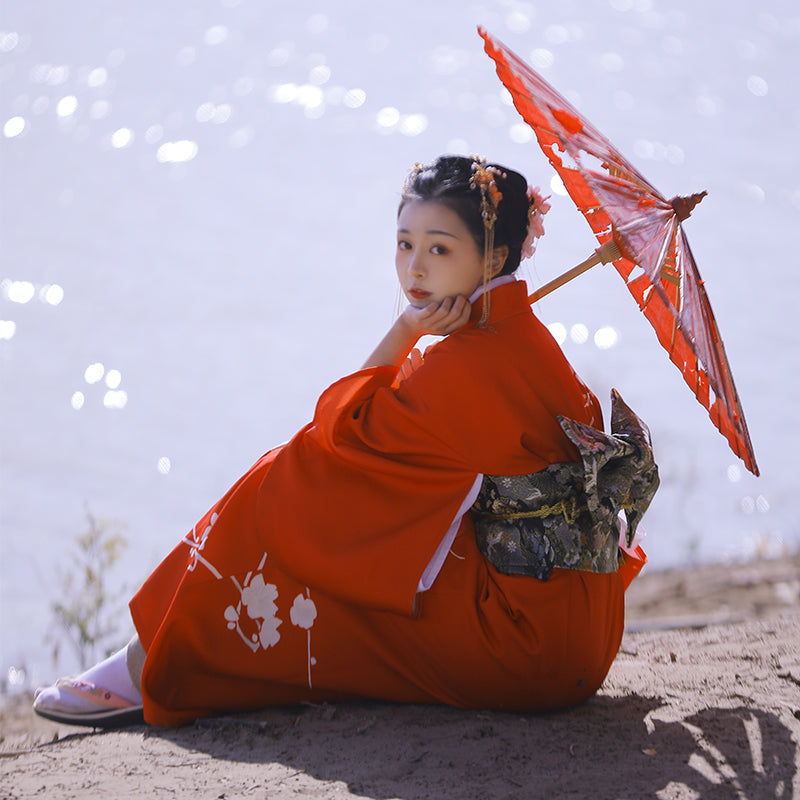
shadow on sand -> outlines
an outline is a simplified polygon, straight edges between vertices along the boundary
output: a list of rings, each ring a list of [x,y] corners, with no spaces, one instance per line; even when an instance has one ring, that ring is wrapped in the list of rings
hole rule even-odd
[[[440,707],[361,704],[274,709],[245,716],[210,719],[182,729],[148,729],[146,735],[165,739],[181,747],[235,763],[284,765],[287,777],[301,772],[319,781],[343,782],[351,793],[372,798],[414,800],[445,797],[518,800],[542,797],[645,798],[703,798],[710,800],[790,797],[795,773],[795,747],[789,729],[773,714],[743,707],[706,709],[678,721],[663,721],[667,709],[660,701],[634,695],[618,698],[598,696],[581,706],[558,714],[535,715],[466,711]]]

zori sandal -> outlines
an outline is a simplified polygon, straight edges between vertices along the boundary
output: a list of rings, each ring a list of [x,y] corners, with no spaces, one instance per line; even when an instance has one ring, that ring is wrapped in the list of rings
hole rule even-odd
[[[113,728],[144,723],[142,704],[134,703],[88,681],[75,678],[61,678],[54,685],[59,691],[79,697],[95,707],[84,711],[63,709],[56,698],[48,698],[45,692],[38,692],[34,700],[34,711],[40,716],[49,720],[65,724],[102,728]]]

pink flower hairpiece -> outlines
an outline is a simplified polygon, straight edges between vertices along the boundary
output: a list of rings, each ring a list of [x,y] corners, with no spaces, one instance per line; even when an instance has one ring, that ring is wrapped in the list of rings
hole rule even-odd
[[[529,203],[529,216],[527,236],[522,246],[521,258],[526,259],[531,258],[536,249],[536,240],[544,235],[543,217],[551,208],[550,204],[546,202],[550,196],[543,197],[538,187],[529,186],[527,192]]]

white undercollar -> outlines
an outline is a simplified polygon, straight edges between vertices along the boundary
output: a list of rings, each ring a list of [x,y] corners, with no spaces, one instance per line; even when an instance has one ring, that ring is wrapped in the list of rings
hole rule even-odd
[[[496,277],[490,281],[487,287],[489,291],[497,287],[517,280],[515,274]],[[485,292],[482,283],[472,294],[469,298],[470,305],[472,304]]]

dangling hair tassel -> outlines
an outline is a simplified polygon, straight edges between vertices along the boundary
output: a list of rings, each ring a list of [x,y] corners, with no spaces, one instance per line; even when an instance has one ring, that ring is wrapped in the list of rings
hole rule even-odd
[[[494,225],[485,227],[484,267],[483,274],[482,315],[477,327],[484,327],[488,321],[490,315],[491,301],[490,292],[487,290],[491,279],[491,269],[493,253],[494,231]]]
[[[469,185],[473,189],[479,189],[481,193],[481,214],[484,225],[484,247],[482,315],[477,327],[485,327],[490,315],[491,302],[488,287],[491,277],[494,249],[494,237],[498,206],[502,200],[502,193],[498,187],[495,178],[496,176],[507,177],[506,174],[494,167],[486,165],[486,160],[473,155],[472,174]]]

